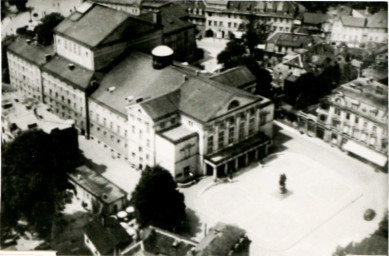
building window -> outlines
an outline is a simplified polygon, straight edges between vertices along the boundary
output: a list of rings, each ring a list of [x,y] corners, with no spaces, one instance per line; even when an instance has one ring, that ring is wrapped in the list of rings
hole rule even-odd
[[[189,176],[190,172],[190,166],[186,166],[186,168],[185,166],[183,170],[184,176]]]
[[[142,139],[142,130],[139,130],[139,139]]]
[[[340,115],[340,109],[339,108],[335,108],[334,111],[334,112],[336,115]]]
[[[150,147],[150,141],[151,140],[147,139],[146,144],[147,147]]]
[[[242,140],[244,138],[245,130],[244,132],[245,126],[245,122],[241,122],[239,125],[239,140]]]
[[[132,129],[132,133],[135,134],[135,126],[133,124]]]
[[[260,118],[260,126],[261,126],[265,124],[266,124],[267,120],[266,121],[267,117],[267,114],[269,113],[261,113]]]
[[[165,128],[165,122],[161,122],[160,125],[161,130],[162,129]]]
[[[234,126],[230,126],[232,127],[229,127],[229,133],[228,144],[232,144],[234,141],[234,133],[235,131]]]
[[[210,19],[208,22],[209,27],[210,26],[212,25],[212,21]]]
[[[142,152],[142,147],[140,147],[138,148],[139,152]]]
[[[350,120],[350,113],[346,113],[346,120]]]
[[[117,129],[117,133],[120,133],[120,126],[118,124]]]
[[[211,135],[209,136],[208,137],[207,150],[208,154],[212,152],[213,150],[213,141],[214,143],[213,138],[213,136]]]
[[[254,120],[255,122],[254,117],[251,117],[249,121],[249,135],[252,135],[254,132]]]
[[[219,131],[218,136],[218,147],[219,149],[223,147],[224,145],[224,130],[220,130],[222,131]]]
[[[103,118],[103,125],[106,126],[106,118]]]

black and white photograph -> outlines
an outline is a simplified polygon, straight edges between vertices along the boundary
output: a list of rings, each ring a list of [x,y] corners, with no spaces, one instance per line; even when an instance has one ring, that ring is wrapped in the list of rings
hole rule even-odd
[[[0,255],[169,256],[335,256],[388,255],[388,1],[264,1],[206,0],[1,0],[1,164]]]

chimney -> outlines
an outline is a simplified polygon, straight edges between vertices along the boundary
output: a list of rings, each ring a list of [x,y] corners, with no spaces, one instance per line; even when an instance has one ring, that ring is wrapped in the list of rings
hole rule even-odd
[[[50,54],[46,54],[45,56],[46,62],[50,61],[52,56]]]
[[[161,25],[162,21],[161,23],[161,16],[160,11],[156,11],[152,12],[152,19],[153,23],[157,25]]]
[[[75,67],[74,64],[71,63],[69,64],[68,65],[69,70],[74,70]]]

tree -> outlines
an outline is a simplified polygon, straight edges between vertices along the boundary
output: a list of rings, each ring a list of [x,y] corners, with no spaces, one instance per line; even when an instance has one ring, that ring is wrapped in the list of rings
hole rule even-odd
[[[168,230],[173,230],[181,225],[181,224],[185,219],[186,215],[185,210],[184,195],[177,190],[177,185],[168,171],[158,165],[152,168],[148,167],[142,173],[140,180],[132,194],[132,198],[131,200],[135,209],[135,216],[141,227],[146,227],[150,225],[156,226]]]
[[[239,39],[234,36],[230,35],[230,40],[227,44],[225,49],[217,56],[218,63],[223,64],[224,68],[227,69],[239,66],[244,65],[256,76],[257,84],[256,89],[256,93],[267,97],[271,97],[271,84],[272,78],[269,72],[260,66],[257,61],[263,61],[263,51],[257,48],[257,44],[264,44],[271,31],[268,23],[259,20],[253,15],[248,17],[246,22],[241,24],[239,29],[245,31],[243,34],[241,39]]]
[[[59,13],[50,13],[52,14],[47,15],[41,19],[41,23],[40,24],[36,26],[34,30],[37,36],[37,42],[41,44],[46,46],[51,44],[53,41],[53,32],[54,28],[65,18]]]
[[[23,220],[27,221],[31,230],[37,232],[43,237],[47,235],[50,230],[52,222],[59,214],[63,210],[66,197],[65,190],[72,187],[68,181],[67,174],[71,172],[78,164],[79,155],[78,151],[72,150],[68,152],[73,147],[67,147],[74,142],[68,138],[60,138],[59,134],[53,133],[49,135],[40,130],[34,130],[23,133],[12,142],[2,147],[2,183],[1,192],[3,197],[1,212],[2,235],[8,230],[15,229],[19,220]]]

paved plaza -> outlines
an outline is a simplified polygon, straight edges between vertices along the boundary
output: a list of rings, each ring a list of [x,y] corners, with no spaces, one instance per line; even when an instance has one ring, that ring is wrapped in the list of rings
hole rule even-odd
[[[193,187],[181,190],[185,193],[187,206],[195,211],[203,224],[209,227],[220,221],[237,225],[247,230],[249,238],[253,241],[251,247],[251,255],[332,255],[337,245],[345,245],[352,241],[359,241],[375,230],[385,211],[387,190],[387,174],[375,172],[373,168],[316,139],[301,135],[296,131],[287,127],[283,127],[278,138],[282,138],[282,150],[267,161],[264,166],[254,164],[241,174],[234,178],[234,182],[208,187],[212,182],[210,177]],[[279,177],[284,172],[287,177],[286,186],[290,192],[285,196],[281,196],[279,192]],[[363,219],[364,211],[369,208],[374,209],[378,214],[373,221],[368,222]]]

